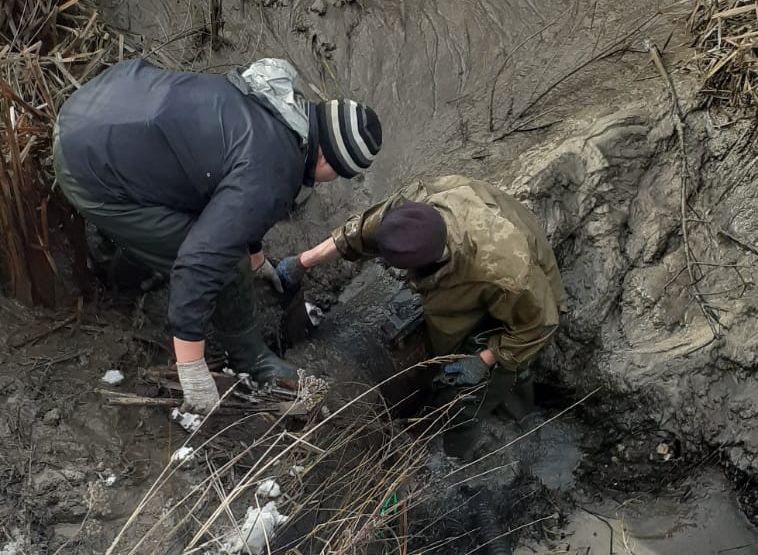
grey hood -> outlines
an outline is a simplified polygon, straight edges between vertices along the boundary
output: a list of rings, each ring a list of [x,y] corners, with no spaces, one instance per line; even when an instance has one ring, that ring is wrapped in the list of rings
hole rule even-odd
[[[309,104],[304,94],[301,80],[294,66],[285,60],[273,58],[264,58],[253,63],[244,71],[237,69],[230,71],[227,75],[227,79],[244,94],[255,97],[261,103],[275,116],[296,133],[301,139],[303,145],[308,145],[309,127]]]

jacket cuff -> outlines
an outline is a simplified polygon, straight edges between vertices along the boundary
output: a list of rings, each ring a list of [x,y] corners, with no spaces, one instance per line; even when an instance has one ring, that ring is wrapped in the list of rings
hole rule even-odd
[[[184,341],[188,341],[192,342],[201,341],[205,339],[205,335],[186,331],[175,328],[174,327],[171,331],[173,337]]]
[[[497,364],[505,370],[514,372],[518,370],[519,365],[512,353],[505,351],[500,348],[500,335],[494,335],[488,339],[487,345],[489,350],[493,353]]]
[[[343,226],[333,229],[331,236],[339,253],[343,259],[350,261],[355,261],[360,258],[360,254],[351,247],[345,235]]]

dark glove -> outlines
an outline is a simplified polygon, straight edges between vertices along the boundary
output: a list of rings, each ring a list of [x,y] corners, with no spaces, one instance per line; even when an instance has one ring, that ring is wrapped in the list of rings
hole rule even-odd
[[[277,266],[276,271],[283,286],[284,290],[290,290],[297,289],[300,285],[307,271],[300,261],[298,256],[290,256],[281,260]]]
[[[490,373],[490,369],[478,355],[471,355],[448,364],[443,368],[444,380],[448,385],[462,386],[471,385],[475,385],[489,378]]]

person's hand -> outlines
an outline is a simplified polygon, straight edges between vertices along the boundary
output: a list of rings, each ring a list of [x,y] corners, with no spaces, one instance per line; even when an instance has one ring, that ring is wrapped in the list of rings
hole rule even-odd
[[[268,259],[264,257],[264,261],[257,267],[252,270],[256,278],[270,282],[276,291],[281,294],[285,291],[281,280],[276,270]]]
[[[280,261],[276,268],[276,272],[284,289],[289,290],[295,289],[299,287],[307,271],[307,270],[300,260],[298,256],[289,256]]]
[[[203,414],[208,414],[218,401],[219,397],[218,391],[204,358],[195,361],[183,363],[177,363],[178,377],[183,390],[184,402],[181,408],[182,411]]]
[[[443,368],[444,380],[448,385],[463,386],[472,385],[476,385],[489,378],[490,372],[490,368],[482,359],[479,355],[471,355],[455,361],[448,364]]]

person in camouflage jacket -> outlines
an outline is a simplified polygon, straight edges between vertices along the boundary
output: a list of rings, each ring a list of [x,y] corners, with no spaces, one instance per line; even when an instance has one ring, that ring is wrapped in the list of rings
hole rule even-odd
[[[352,216],[325,241],[314,248],[283,260],[277,269],[284,284],[294,287],[314,265],[340,257],[352,261],[379,257],[391,266],[407,269],[410,286],[421,294],[428,341],[433,355],[468,354],[444,366],[437,380],[440,392],[437,402],[449,402],[464,388],[473,389],[476,394],[463,396],[470,401],[459,414],[454,431],[445,435],[446,450],[459,455],[457,447],[470,445],[471,430],[478,414],[503,408],[517,419],[525,415],[533,399],[533,389],[526,365],[546,344],[557,328],[560,314],[566,309],[566,295],[554,255],[540,224],[532,213],[514,198],[486,182],[455,175],[415,182],[360,214]]]

